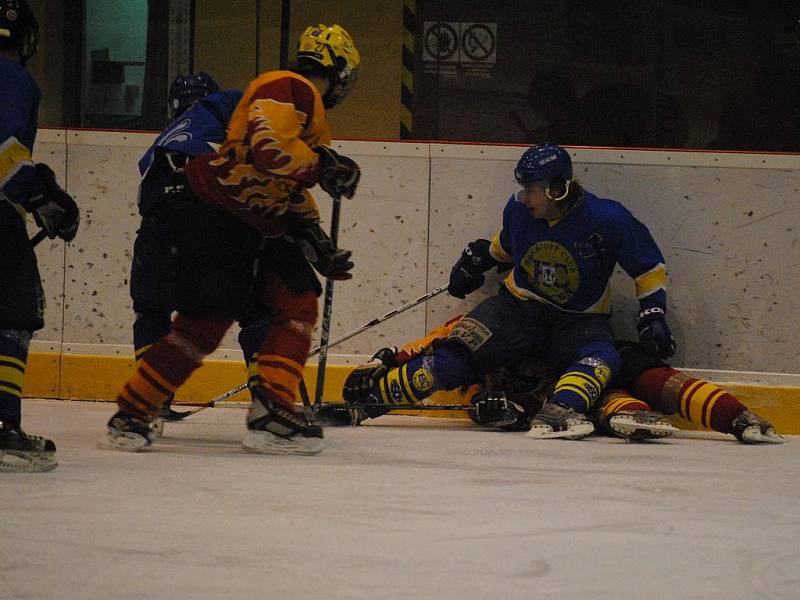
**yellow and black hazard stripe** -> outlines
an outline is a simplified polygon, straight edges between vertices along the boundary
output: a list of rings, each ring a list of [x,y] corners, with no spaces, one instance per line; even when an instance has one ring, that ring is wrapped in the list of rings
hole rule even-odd
[[[414,51],[416,24],[416,0],[403,0],[403,33],[402,66],[401,101],[400,118],[400,139],[413,139],[413,107],[415,62]]]

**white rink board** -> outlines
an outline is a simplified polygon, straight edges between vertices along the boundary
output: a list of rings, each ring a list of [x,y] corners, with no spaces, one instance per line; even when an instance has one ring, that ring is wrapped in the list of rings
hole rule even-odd
[[[577,176],[591,192],[620,200],[648,225],[665,254],[670,275],[670,321],[680,346],[673,364],[697,369],[797,374],[794,314],[800,309],[796,291],[800,286],[800,156],[588,149],[571,149]],[[524,147],[349,141],[335,144],[358,161],[364,174],[357,197],[343,202],[339,245],[354,251],[355,280],[336,284],[331,337],[335,338],[445,282],[464,244],[477,237],[490,237],[500,224],[502,207],[516,187],[511,170]],[[66,251],[66,277],[62,267],[63,243],[45,241],[38,251],[48,298],[47,327],[36,335],[39,345],[79,344],[82,352],[103,353],[103,345],[129,346],[132,317],[127,287],[132,243],[138,222],[135,201],[138,178],[136,163],[154,134],[43,130],[36,149],[36,159],[50,162],[83,209],[82,230]],[[343,363],[387,345],[408,341],[495,291],[498,278],[492,276],[484,289],[462,302],[442,296],[357,337],[330,352],[330,363]],[[615,279],[616,326],[623,335],[634,335],[632,324],[635,307],[632,282],[622,274]],[[225,338],[219,356],[238,356],[235,327]],[[330,200],[316,189],[324,224],[330,223]],[[61,326],[62,292],[66,291],[65,325]]]

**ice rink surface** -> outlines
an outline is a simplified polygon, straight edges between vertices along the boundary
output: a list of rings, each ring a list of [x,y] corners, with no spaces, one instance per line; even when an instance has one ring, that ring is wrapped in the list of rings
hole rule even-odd
[[[253,456],[240,450],[245,411],[240,408],[213,408],[166,427],[166,436],[149,452],[134,454],[100,450],[94,446],[114,408],[113,404],[27,400],[23,406],[26,430],[52,437],[58,445],[59,468],[45,474],[0,474],[0,599],[365,599],[665,599],[800,599],[800,440],[795,436],[782,446],[745,446],[724,435],[688,433],[660,442],[636,445],[599,437],[581,441],[534,441],[517,434],[481,430],[461,421],[388,416],[366,427],[326,428],[326,449],[316,457]]]

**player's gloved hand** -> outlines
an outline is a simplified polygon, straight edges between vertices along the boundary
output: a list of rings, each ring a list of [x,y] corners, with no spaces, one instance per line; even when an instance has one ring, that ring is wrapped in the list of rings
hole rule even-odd
[[[332,240],[316,221],[310,223],[291,229],[291,235],[301,248],[307,259],[322,276],[332,280],[348,280],[352,278],[351,271],[355,264],[350,260],[352,252],[335,247]]]
[[[75,238],[79,224],[79,210],[73,198],[57,184],[53,171],[48,166],[39,162],[35,167],[39,182],[39,189],[24,205],[25,209],[33,214],[36,224],[45,231],[50,239],[58,237],[68,242]]]
[[[333,197],[340,197],[351,198],[354,194],[360,179],[360,167],[351,159],[338,153],[328,146],[320,146],[314,149],[319,154],[320,166],[320,174],[319,183],[323,190]]]
[[[484,273],[499,263],[489,253],[491,243],[485,239],[479,239],[469,243],[463,251],[461,256],[451,270],[448,289],[450,295],[463,300],[467,295],[480,288],[485,281]]]
[[[380,378],[386,374],[388,370],[397,366],[396,356],[399,350],[395,347],[386,347],[377,351],[369,362],[358,367],[348,375],[343,387],[343,399],[350,404],[361,404],[375,401],[372,392]]]
[[[674,355],[676,348],[676,344],[665,318],[665,309],[659,306],[643,305],[637,317],[637,328],[641,345],[644,352],[650,355],[665,358]]]
[[[524,407],[512,401],[506,397],[505,392],[482,392],[475,395],[471,398],[471,402],[475,409],[475,416],[474,420],[479,424],[489,427],[508,428],[524,418],[525,414]]]

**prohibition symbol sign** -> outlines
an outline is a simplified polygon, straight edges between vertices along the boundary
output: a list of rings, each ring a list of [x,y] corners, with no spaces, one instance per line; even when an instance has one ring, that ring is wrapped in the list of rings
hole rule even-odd
[[[426,49],[430,56],[437,60],[446,60],[452,57],[458,48],[458,35],[453,27],[447,23],[440,22],[435,24],[426,31],[424,43]]]
[[[492,30],[484,24],[478,23],[470,26],[462,33],[462,52],[470,59],[477,62],[481,62],[492,56],[495,50],[496,42],[494,34]]]

